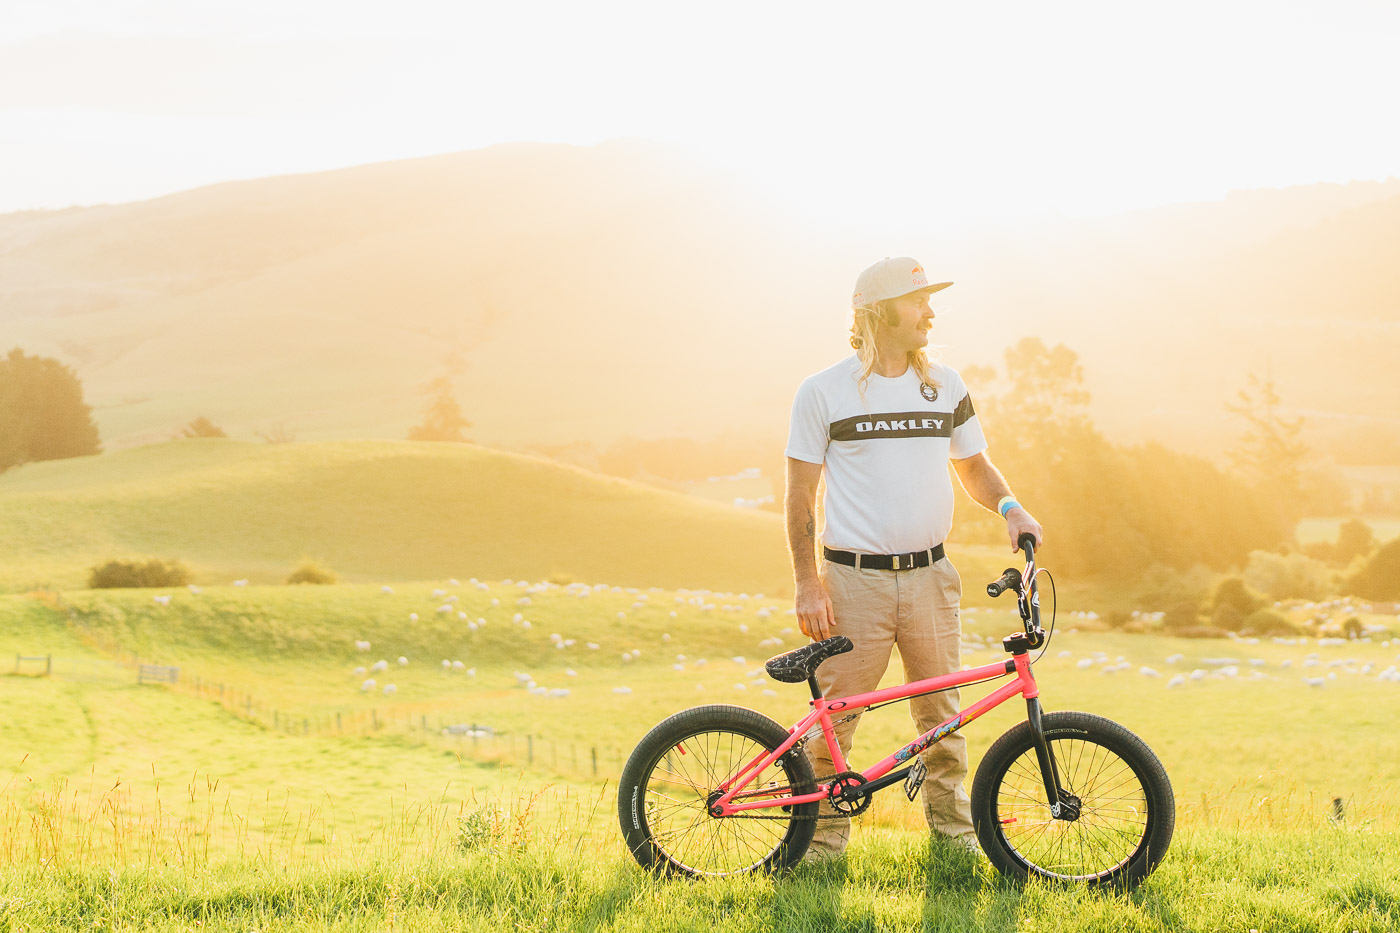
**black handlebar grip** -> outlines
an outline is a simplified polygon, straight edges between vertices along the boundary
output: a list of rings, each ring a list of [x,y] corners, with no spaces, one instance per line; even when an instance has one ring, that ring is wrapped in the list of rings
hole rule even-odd
[[[1029,553],[1033,554],[1036,543],[1035,536],[1029,532],[1023,532],[1018,538],[1017,545],[1018,549],[1025,550],[1030,549]]]
[[[1008,589],[1018,589],[1021,579],[1021,573],[1014,568],[1008,568],[998,579],[987,586],[987,594],[994,598],[999,596]]]

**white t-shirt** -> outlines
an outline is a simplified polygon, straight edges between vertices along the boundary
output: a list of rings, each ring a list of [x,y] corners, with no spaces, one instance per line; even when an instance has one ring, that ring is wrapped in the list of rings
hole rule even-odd
[[[930,548],[944,541],[952,526],[953,492],[947,461],[974,456],[987,446],[965,385],[956,370],[935,362],[930,369],[939,386],[924,386],[913,366],[896,379],[871,374],[862,397],[858,383],[859,359],[854,355],[804,380],[793,403],[787,457],[825,465],[824,519],[819,538],[826,547],[862,553],[897,554]]]

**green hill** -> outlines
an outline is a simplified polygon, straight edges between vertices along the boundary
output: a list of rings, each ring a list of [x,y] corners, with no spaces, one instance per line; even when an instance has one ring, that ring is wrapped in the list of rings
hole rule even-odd
[[[0,475],[0,590],[83,586],[92,564],[113,557],[147,554],[181,558],[194,568],[198,582],[280,582],[300,558],[311,557],[332,567],[348,581],[379,582],[457,577],[550,579],[614,584],[781,592],[791,589],[781,519],[773,514],[744,511],[530,457],[465,445],[400,442],[352,442],[268,445],[225,440],[182,440],[87,458],[31,464]]]

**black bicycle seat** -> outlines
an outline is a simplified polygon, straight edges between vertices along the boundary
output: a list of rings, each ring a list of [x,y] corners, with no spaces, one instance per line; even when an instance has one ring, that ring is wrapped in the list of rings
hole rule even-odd
[[[800,683],[811,677],[819,666],[827,659],[853,650],[854,645],[848,637],[839,635],[803,646],[772,658],[765,662],[765,670],[775,680],[787,683]]]

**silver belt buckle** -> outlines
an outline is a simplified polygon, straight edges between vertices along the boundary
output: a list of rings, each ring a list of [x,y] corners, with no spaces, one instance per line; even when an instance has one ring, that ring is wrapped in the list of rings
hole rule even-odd
[[[902,554],[897,556],[897,569],[902,570],[912,570],[914,567],[914,553]]]

